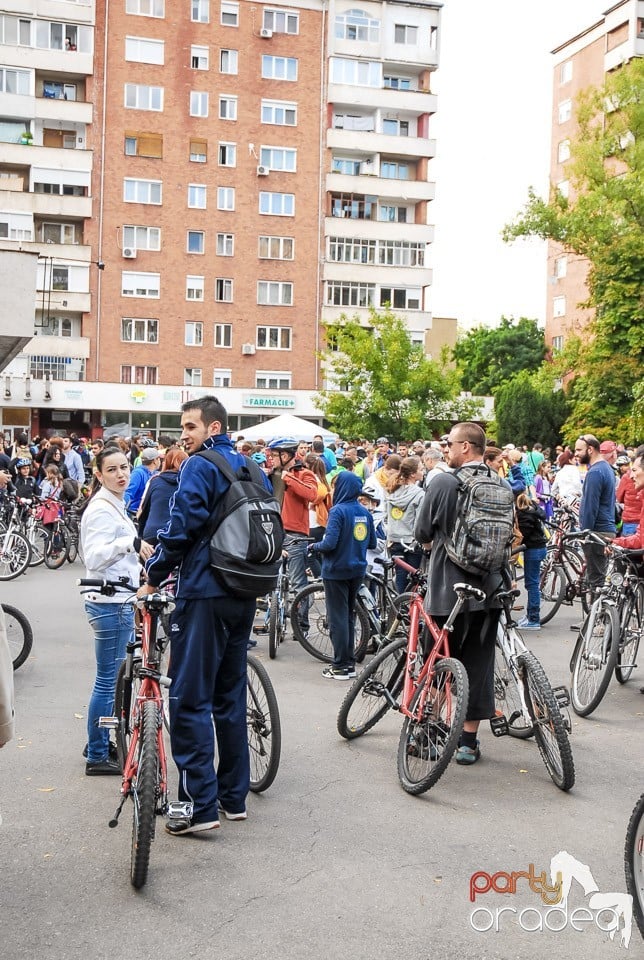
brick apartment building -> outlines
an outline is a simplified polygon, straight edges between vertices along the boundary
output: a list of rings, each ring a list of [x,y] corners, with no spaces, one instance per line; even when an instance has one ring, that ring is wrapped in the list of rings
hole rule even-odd
[[[4,249],[39,253],[34,330],[25,329],[4,376],[3,428],[26,425],[35,433],[62,427],[99,434],[115,423],[155,432],[177,428],[181,401],[214,390],[229,408],[233,430],[285,409],[322,422],[313,398],[324,382],[319,359],[324,323],[344,312],[368,320],[368,307],[389,304],[406,319],[413,338],[422,344],[432,321],[428,305],[431,184],[429,162],[435,151],[430,119],[437,106],[429,81],[438,64],[440,3],[367,1],[358,8],[348,0],[256,4],[246,0],[127,0],[66,3],[64,23],[56,0],[35,0],[27,17],[7,0],[0,18],[0,242]]]

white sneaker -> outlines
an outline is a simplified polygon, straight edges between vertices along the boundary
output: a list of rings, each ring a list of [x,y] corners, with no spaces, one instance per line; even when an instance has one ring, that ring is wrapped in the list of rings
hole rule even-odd
[[[227,820],[234,821],[242,821],[247,819],[247,812],[243,811],[238,813],[226,812],[223,808],[219,807],[219,813],[224,816]]]

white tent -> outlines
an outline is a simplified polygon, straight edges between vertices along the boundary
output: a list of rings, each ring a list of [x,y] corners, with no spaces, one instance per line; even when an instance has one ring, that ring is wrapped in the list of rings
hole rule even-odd
[[[252,427],[244,429],[232,434],[234,440],[241,435],[244,439],[253,440],[262,439],[267,442],[280,437],[287,437],[304,441],[311,441],[314,435],[321,434],[325,443],[337,440],[337,435],[322,427],[317,424],[290,414],[283,414],[267,420]]]

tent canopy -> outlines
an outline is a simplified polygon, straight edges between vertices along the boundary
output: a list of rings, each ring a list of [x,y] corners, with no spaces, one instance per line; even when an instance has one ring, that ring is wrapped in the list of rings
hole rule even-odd
[[[262,439],[267,442],[280,437],[291,437],[299,441],[311,441],[314,435],[321,434],[325,443],[336,440],[338,436],[317,424],[290,414],[282,414],[251,427],[232,434],[233,440],[242,435],[243,439],[253,440]]]

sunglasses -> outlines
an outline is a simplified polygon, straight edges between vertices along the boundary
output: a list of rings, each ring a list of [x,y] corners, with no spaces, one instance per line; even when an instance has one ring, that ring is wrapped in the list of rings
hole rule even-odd
[[[447,440],[446,443],[447,447],[450,448],[456,443],[463,444],[468,443],[468,441],[454,440]]]

